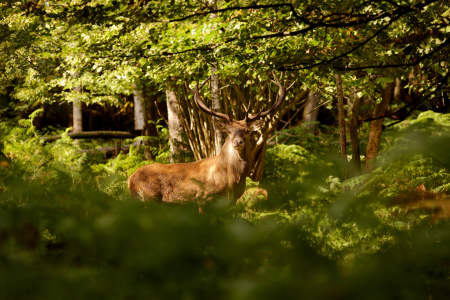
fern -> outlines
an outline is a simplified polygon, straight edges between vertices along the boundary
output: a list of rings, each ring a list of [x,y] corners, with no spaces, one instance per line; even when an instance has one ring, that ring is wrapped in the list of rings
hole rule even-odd
[[[450,188],[450,182],[445,184],[444,184],[440,186],[434,188],[433,191],[434,192],[441,192],[448,191]]]

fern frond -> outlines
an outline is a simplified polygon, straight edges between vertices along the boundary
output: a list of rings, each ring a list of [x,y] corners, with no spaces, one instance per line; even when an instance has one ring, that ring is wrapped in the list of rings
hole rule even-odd
[[[437,187],[433,189],[432,188],[432,192],[439,192],[448,191],[450,188],[450,183],[448,183]]]

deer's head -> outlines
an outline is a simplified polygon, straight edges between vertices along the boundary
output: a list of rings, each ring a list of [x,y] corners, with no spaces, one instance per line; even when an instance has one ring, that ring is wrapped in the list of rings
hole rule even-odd
[[[271,81],[281,89],[278,97],[273,106],[269,109],[265,111],[261,111],[256,114],[248,114],[251,110],[251,101],[249,104],[244,119],[239,121],[237,120],[233,120],[231,116],[223,113],[216,112],[206,106],[199,96],[199,91],[206,83],[210,79],[208,79],[199,87],[198,82],[193,90],[191,89],[186,82],[186,88],[194,95],[194,99],[197,106],[199,108],[204,112],[213,116],[215,128],[220,131],[227,133],[232,146],[237,150],[242,150],[249,141],[250,134],[254,131],[260,130],[263,122],[262,118],[276,111],[285,99],[286,93],[293,85],[295,82],[288,87],[282,85],[274,73],[274,80]]]
[[[221,119],[214,119],[214,124],[216,129],[223,132],[227,133],[231,144],[235,149],[239,151],[243,149],[249,141],[250,134],[254,131],[258,131],[261,127],[263,122],[262,120],[256,120],[250,123],[246,123],[244,120],[238,121],[233,121],[229,122]]]

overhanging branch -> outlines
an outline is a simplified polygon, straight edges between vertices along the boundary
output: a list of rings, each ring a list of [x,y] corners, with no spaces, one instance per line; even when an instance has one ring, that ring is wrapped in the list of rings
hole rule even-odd
[[[297,70],[302,70],[311,68],[320,65],[324,64],[329,63],[338,59],[345,57],[358,49],[366,44],[377,36],[384,30],[390,26],[395,20],[393,19],[391,20],[390,20],[388,24],[387,24],[381,28],[373,35],[369,38],[367,39],[363,42],[354,47],[350,50],[340,55],[324,61],[309,65],[309,66],[297,68],[281,68],[278,70],[282,71]]]
[[[426,54],[417,58],[417,60],[413,62],[401,64],[393,64],[377,65],[369,66],[355,67],[335,68],[338,70],[356,70],[369,69],[367,68],[374,69],[378,69],[396,67],[402,67],[415,66],[427,58],[432,56],[433,55],[437,52],[444,48],[448,45],[450,45],[450,39],[448,39],[442,43],[433,50]]]
[[[337,23],[315,22],[299,15],[292,4],[290,3],[263,5],[238,6],[219,9],[211,9],[208,11],[197,13],[176,19],[168,20],[161,20],[155,21],[161,23],[170,23],[183,21],[198,16],[204,16],[227,11],[240,10],[260,9],[273,8],[288,7],[292,13],[295,19],[300,21],[313,27],[329,27],[333,28],[346,27],[364,24],[373,21],[385,18],[386,17],[398,17],[410,12],[422,9],[435,2],[439,2],[441,0],[426,0],[412,6],[401,6],[395,3],[397,9],[387,12],[371,15],[359,15],[361,19],[357,21]],[[328,16],[322,16],[325,18],[336,15],[342,16],[355,17],[355,15],[346,13],[335,13]]]

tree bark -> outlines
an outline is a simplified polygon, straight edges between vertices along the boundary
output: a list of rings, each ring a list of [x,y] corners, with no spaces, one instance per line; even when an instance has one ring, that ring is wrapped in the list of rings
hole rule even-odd
[[[260,182],[262,178],[263,174],[265,158],[265,156],[267,148],[267,143],[264,143],[259,153],[257,153],[256,158],[255,157],[256,161],[254,164],[255,165],[255,169],[252,173],[251,175],[251,179],[256,182]]]
[[[218,70],[218,63],[212,63],[211,70],[211,90],[212,104],[212,108],[214,111],[221,112],[220,94],[219,87],[219,78],[217,74],[216,73]],[[222,132],[216,129],[213,122],[215,142],[215,155],[219,154],[224,143],[224,139],[223,134]],[[213,120],[218,118],[214,117],[213,116]]]
[[[143,100],[143,91],[142,87],[138,87],[138,85],[134,83],[133,82],[134,108],[134,112],[135,130],[143,130],[145,126],[145,118]]]
[[[365,155],[365,171],[370,172],[374,169],[374,165],[375,159],[378,153],[379,149],[380,142],[382,130],[382,126],[384,119],[379,117],[383,116],[386,112],[390,102],[393,97],[395,82],[387,83],[385,88],[381,90],[381,97],[382,99],[380,103],[376,105],[372,117],[378,119],[371,121],[370,125],[368,142]]]
[[[170,146],[171,153],[170,160],[171,163],[183,162],[185,159],[185,153],[187,149],[185,144],[182,139],[181,133],[184,132],[183,126],[179,118],[179,109],[178,104],[177,97],[175,93],[171,88],[166,91],[167,104],[168,114],[168,122]]]
[[[81,103],[77,97],[73,102],[73,125],[72,132],[81,132],[83,131],[82,114],[82,108]],[[80,93],[81,91],[81,87],[75,87],[75,89],[74,89],[76,93]]]
[[[340,136],[340,141],[341,157],[343,161],[344,167],[344,180],[347,179],[347,165],[346,142],[346,137],[345,118],[345,114],[343,100],[344,102],[343,95],[341,76],[338,72],[335,76],[336,82],[337,91],[338,111],[339,128]]]
[[[357,97],[355,92],[355,88],[353,88],[353,103],[351,111],[349,126],[350,136],[352,147],[352,165],[354,174],[359,174],[361,170],[360,147],[360,141],[358,136],[359,118],[359,109],[361,101],[361,98]]]
[[[218,71],[218,62],[213,62],[211,66],[211,86],[212,108],[214,111],[221,112],[220,94],[219,87],[220,83],[219,81],[219,77],[216,72]],[[213,124],[215,141],[215,155],[219,155],[220,152],[225,140],[222,132],[216,129],[214,123],[214,119],[218,119],[215,117],[213,117]],[[209,0],[210,7],[214,7],[216,4],[216,0]],[[213,19],[217,17],[217,13],[213,13],[210,15],[210,19]]]
[[[309,122],[311,123],[307,124],[307,128],[309,133],[314,133],[315,129],[315,124],[312,124],[312,122],[316,122],[318,117],[318,109],[315,109],[320,101],[321,93],[317,92],[314,93],[310,91],[308,93],[308,100],[306,103],[303,113],[303,121],[305,122]]]

